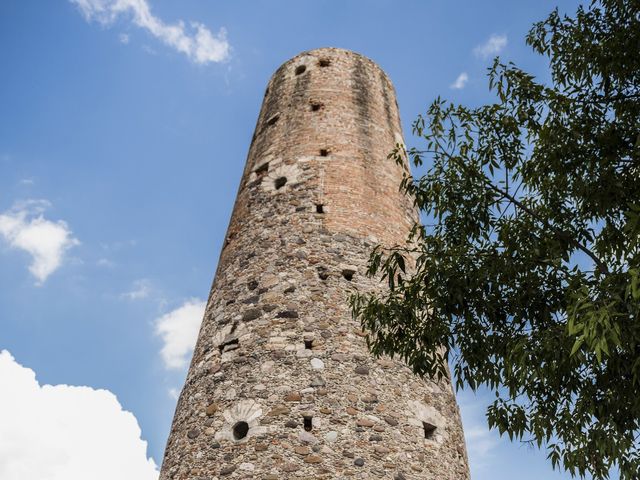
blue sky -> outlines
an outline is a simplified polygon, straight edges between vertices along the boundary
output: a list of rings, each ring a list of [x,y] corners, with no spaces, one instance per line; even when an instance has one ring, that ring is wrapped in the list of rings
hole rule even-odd
[[[473,106],[491,100],[485,73],[495,53],[546,79],[546,64],[523,43],[530,24],[545,17],[558,2],[474,1],[242,1],[224,2],[149,0],[5,0],[0,3],[0,351],[0,434],[0,477],[7,480],[45,477],[52,463],[47,449],[71,463],[83,457],[87,464],[68,466],[62,478],[153,478],[160,463],[173,412],[216,263],[267,80],[279,65],[301,51],[329,45],[355,50],[378,62],[396,85],[407,143],[412,145],[410,123],[438,95]],[[567,474],[552,472],[544,453],[501,439],[485,427],[483,411],[491,395],[460,392],[459,399],[463,414],[474,480],[569,478]],[[124,460],[115,466],[104,466],[105,458],[118,455],[117,444]],[[573,13],[577,2],[563,1],[560,9]],[[87,449],[86,444],[98,445],[97,432],[104,447]],[[101,461],[100,474],[83,470],[94,468]],[[31,448],[37,436],[42,451]],[[69,432],[62,438],[60,424]]]

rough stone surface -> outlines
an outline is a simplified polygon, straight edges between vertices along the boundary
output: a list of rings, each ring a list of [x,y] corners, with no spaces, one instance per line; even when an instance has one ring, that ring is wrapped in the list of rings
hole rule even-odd
[[[397,191],[403,169],[385,157],[403,137],[393,87],[383,71],[368,59],[343,49],[318,49],[298,55],[278,68],[268,85],[192,361],[177,407],[159,480],[221,479],[370,478],[461,480],[470,478],[459,414],[449,379],[422,381],[398,360],[370,358],[361,326],[351,318],[347,298],[352,291],[379,291],[385,284],[366,277],[368,255],[375,244],[402,244],[418,216],[410,201]],[[437,428],[425,439],[425,425]]]

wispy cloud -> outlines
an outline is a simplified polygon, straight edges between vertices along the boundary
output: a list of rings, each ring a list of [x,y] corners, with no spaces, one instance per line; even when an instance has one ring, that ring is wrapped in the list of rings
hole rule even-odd
[[[116,264],[112,261],[104,257],[97,260],[96,265],[100,267],[107,268],[114,268]]]
[[[118,37],[120,42],[123,44],[128,44],[130,40],[130,39],[129,35],[125,33],[121,33]]]
[[[42,479],[91,480],[158,480],[157,467],[153,459],[147,457],[147,442],[141,438],[141,429],[134,415],[124,410],[115,395],[109,391],[84,386],[56,385],[39,385],[34,371],[18,364],[8,351],[0,351],[0,476],[4,480]],[[105,461],[105,452],[108,452],[109,461]]]
[[[468,81],[469,78],[467,73],[466,72],[462,72],[450,86],[451,89],[463,89]]]
[[[40,285],[56,270],[61,266],[66,251],[80,243],[73,235],[66,222],[59,220],[54,222],[44,218],[43,212],[52,205],[47,200],[28,200],[28,201],[16,203],[13,207],[0,215],[0,234],[10,247],[25,251],[31,255],[32,261],[29,267],[29,271],[36,279],[36,284]]]
[[[151,13],[151,8],[147,0],[68,0],[77,5],[87,21],[96,21],[106,26],[112,25],[120,16],[129,17],[136,26],[145,30],[167,45],[184,54],[191,60],[198,64],[221,62],[229,58],[230,52],[230,46],[226,37],[226,32],[223,27],[217,34],[213,34],[207,27],[198,22],[190,22],[188,27],[182,19],[174,24],[168,24]]]
[[[485,414],[485,407],[490,401],[489,397],[466,390],[458,393],[458,397],[464,428],[464,434],[466,442],[469,459],[469,463],[472,469],[472,478],[475,478],[480,471],[483,471],[493,466],[492,462],[497,455],[497,451],[500,446],[501,440],[497,431],[489,429]]]
[[[505,35],[492,34],[486,42],[475,47],[473,51],[474,55],[479,58],[486,59],[492,56],[498,55],[507,45],[507,36]]]
[[[187,301],[181,306],[156,319],[155,324],[155,332],[163,339],[163,346],[161,350],[161,355],[167,369],[180,369],[186,367],[195,344],[204,313],[206,302],[193,298]]]
[[[121,293],[121,297],[132,301],[136,300],[140,300],[148,297],[152,290],[151,286],[151,282],[147,279],[140,279],[135,281],[134,280],[132,289],[122,294]]]

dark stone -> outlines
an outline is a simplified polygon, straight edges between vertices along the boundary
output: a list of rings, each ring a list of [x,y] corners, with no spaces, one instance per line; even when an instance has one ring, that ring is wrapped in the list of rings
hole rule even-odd
[[[200,434],[200,433],[199,429],[195,428],[190,430],[189,430],[187,434],[188,438],[193,439],[197,438]]]
[[[258,302],[259,300],[259,295],[255,295],[248,298],[243,301],[244,304],[254,304]]]
[[[319,445],[313,445],[312,448],[313,451],[316,452],[316,453],[321,451],[321,446]]]
[[[278,318],[298,318],[299,316],[296,310],[286,310],[280,312],[275,316]]]
[[[223,476],[224,476],[228,475],[232,473],[236,470],[236,466],[232,465],[224,467],[220,470],[220,475]]]
[[[362,366],[357,366],[355,369],[355,373],[362,375],[368,375],[369,373],[369,368],[365,366],[361,365]]]
[[[327,267],[320,266],[318,268],[317,266],[318,275],[321,280],[325,280],[328,278],[329,274],[326,268]]]
[[[244,312],[242,319],[244,321],[249,321],[254,320],[260,317],[261,313],[260,309],[254,308],[253,308]]]
[[[284,291],[284,293],[291,293],[295,291],[296,289],[296,287],[295,286],[291,286],[287,288]]]
[[[344,457],[350,458],[354,458],[354,454],[351,452],[346,450],[342,453]]]
[[[369,437],[369,441],[373,442],[377,442],[382,441],[382,436],[380,435],[372,435]]]
[[[358,458],[354,460],[354,465],[357,466],[361,467],[364,466],[365,462],[364,459],[360,458]]]
[[[295,420],[290,420],[285,423],[285,425],[286,427],[291,428],[295,428],[299,425],[298,424]]]
[[[398,425],[398,421],[394,418],[393,417],[385,416],[384,419],[388,424],[392,426],[396,426]]]
[[[278,306],[271,304],[265,304],[267,305],[263,305],[262,309],[266,312],[270,312],[274,310]]]
[[[258,282],[254,280],[249,282],[248,282],[247,286],[249,290],[255,290],[258,286]]]
[[[223,458],[225,461],[229,461],[233,460],[234,456],[234,455],[230,453],[226,453]],[[234,468],[235,470],[235,467]]]
[[[220,448],[221,446],[219,442],[215,441],[211,443],[211,448],[216,449]]]
[[[403,474],[402,472],[398,472],[394,475],[393,479],[396,480],[406,480],[406,478]]]

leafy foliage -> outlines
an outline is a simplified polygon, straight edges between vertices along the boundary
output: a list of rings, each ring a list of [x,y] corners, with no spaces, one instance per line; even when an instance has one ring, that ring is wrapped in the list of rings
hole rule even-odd
[[[386,280],[390,288],[383,294],[358,294],[350,298],[353,312],[367,330],[372,353],[400,356],[421,376],[448,376],[447,361],[451,364],[457,388],[485,386],[495,391],[496,401],[487,410],[489,424],[508,436],[544,446],[553,465],[567,469],[573,475],[591,474],[596,479],[607,478],[615,465],[624,479],[638,478],[640,458],[640,2],[631,0],[600,0],[579,8],[573,17],[559,15],[557,10],[531,28],[526,40],[534,51],[549,58],[552,81],[547,86],[513,64],[503,64],[497,57],[489,71],[489,83],[497,102],[472,109],[438,99],[414,122],[413,131],[425,143],[422,149],[399,146],[390,156],[401,164],[425,165],[427,173],[414,179],[407,170],[401,186],[431,223],[415,226],[406,245],[388,249],[378,247],[371,256],[368,274]]]

